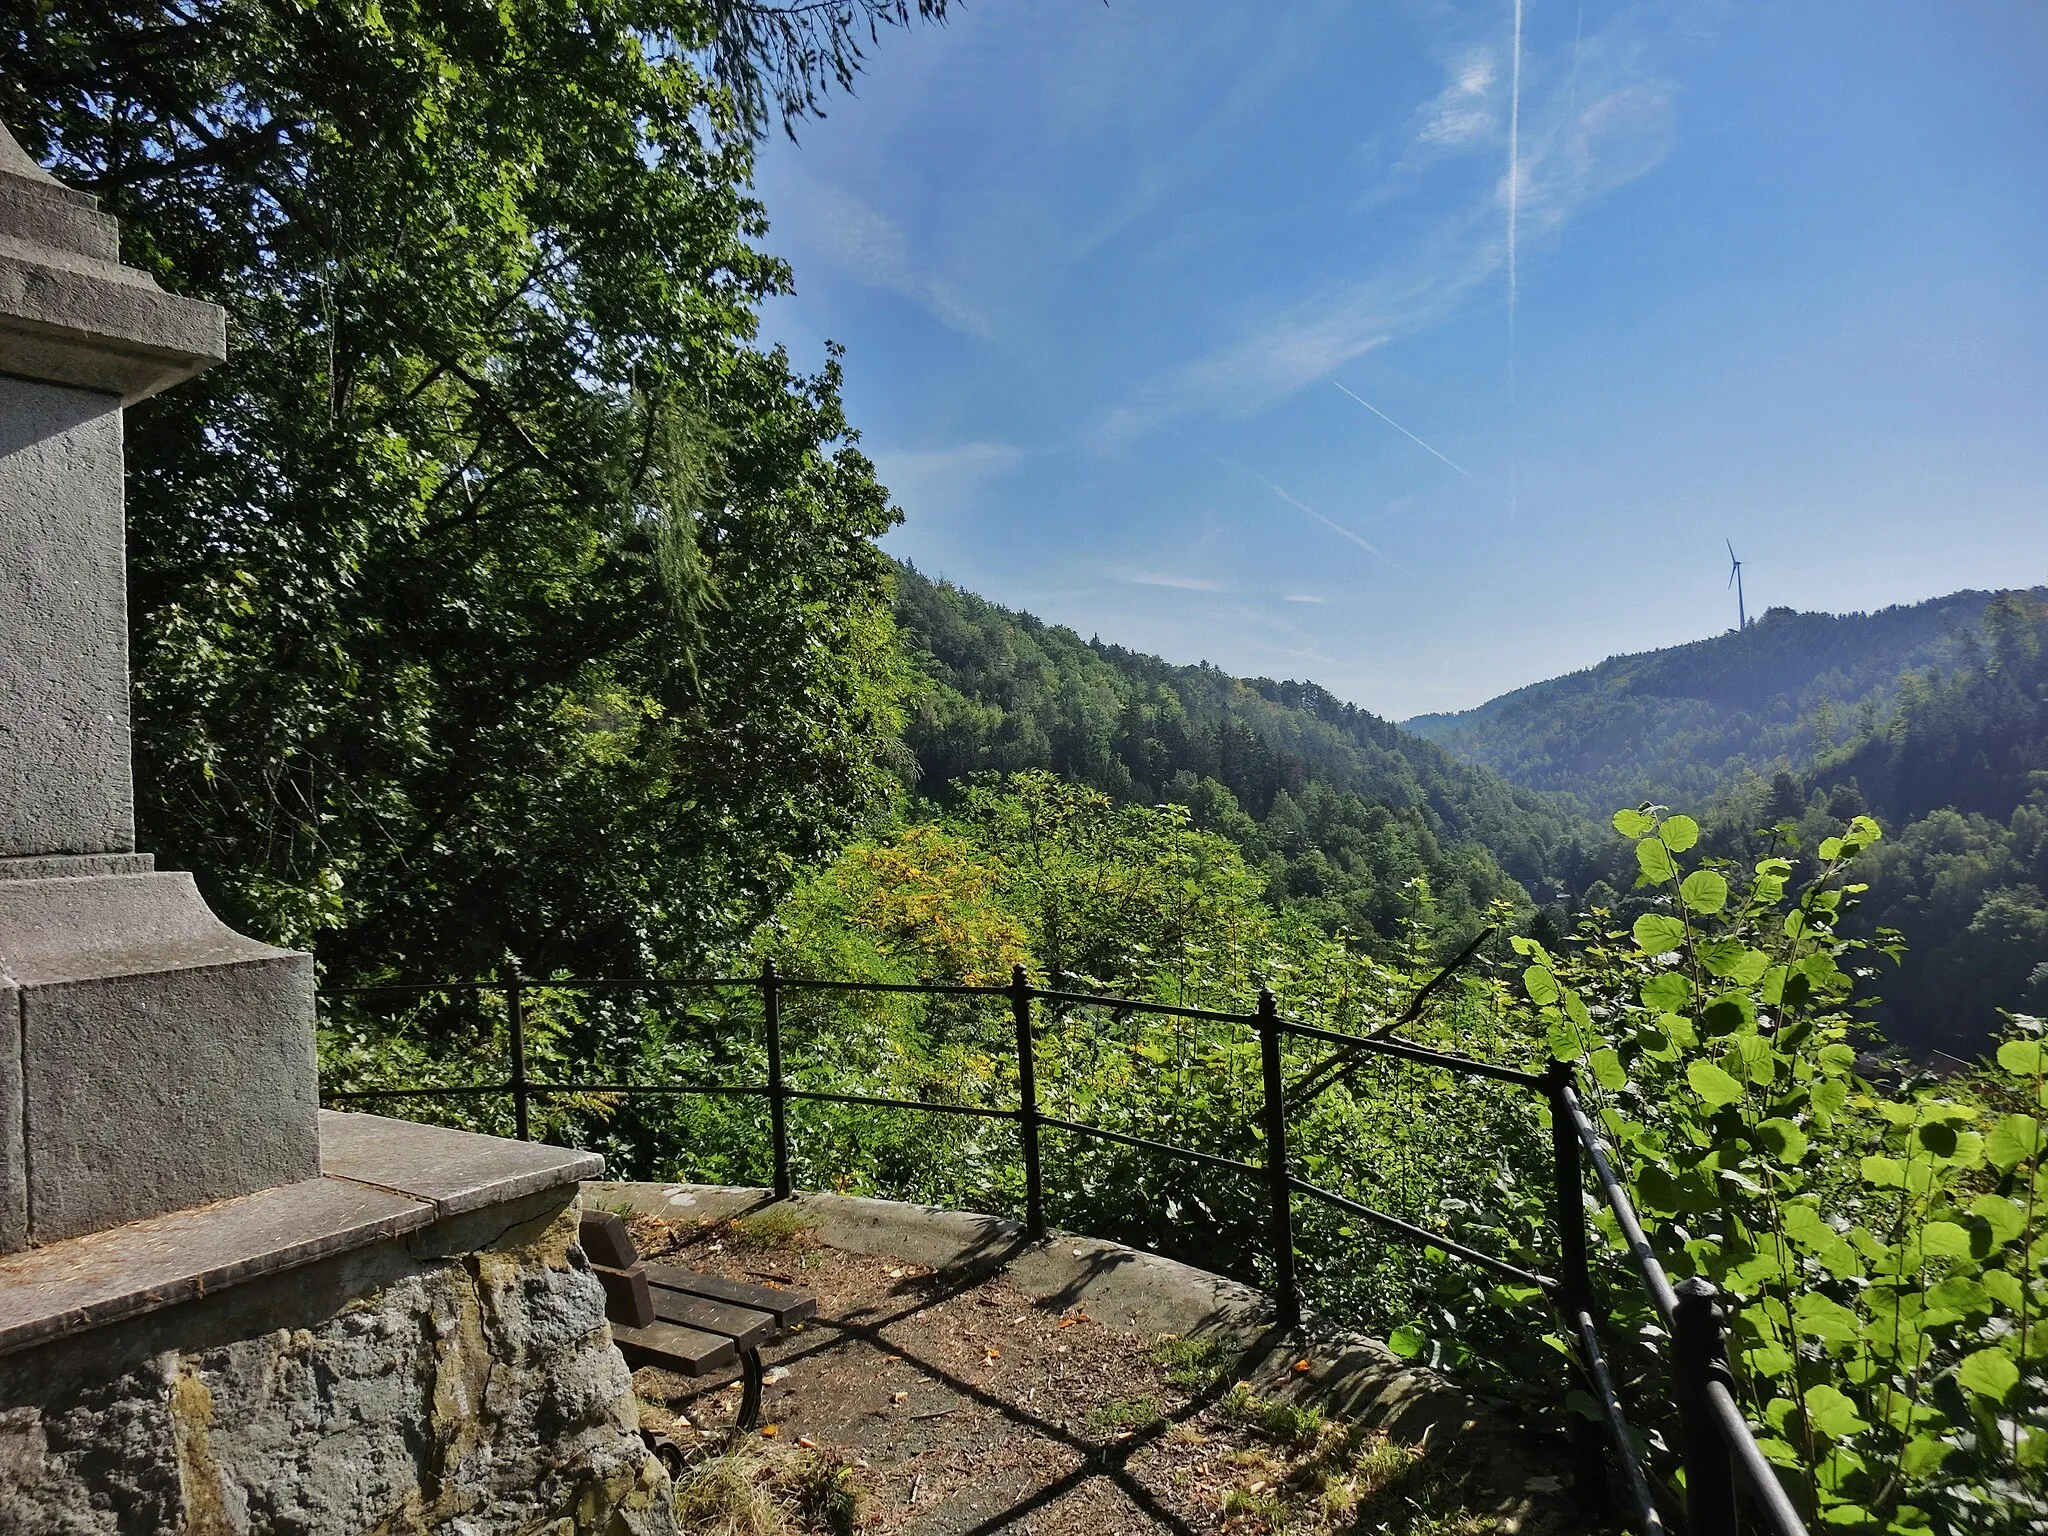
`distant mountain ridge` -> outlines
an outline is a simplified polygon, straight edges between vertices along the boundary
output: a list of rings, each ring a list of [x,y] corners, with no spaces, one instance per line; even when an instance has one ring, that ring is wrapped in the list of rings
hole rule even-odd
[[[1523,787],[1570,796],[1590,816],[1646,800],[1697,806],[1744,772],[1803,771],[1845,739],[1866,733],[1895,699],[1902,676],[1931,669],[1945,674],[1973,660],[1974,635],[1993,593],[1969,589],[1925,602],[1842,616],[1774,608],[1746,628],[1672,648],[1616,657],[1579,672],[1530,685],[1460,713],[1423,715],[1400,723],[1403,728]]]
[[[1497,896],[1527,903],[1527,890],[1588,866],[1586,847],[1607,837],[1554,798],[1519,788],[1309,683],[1235,678],[1209,665],[1178,665],[1049,624],[899,566],[896,616],[907,654],[925,682],[904,733],[923,794],[944,800],[955,781],[972,773],[1049,769],[1124,801],[1186,804],[1198,822],[1232,836],[1267,873],[1276,899],[1299,902],[1327,927],[1392,936],[1415,899],[1408,882],[1426,875],[1436,899],[1462,922]]]

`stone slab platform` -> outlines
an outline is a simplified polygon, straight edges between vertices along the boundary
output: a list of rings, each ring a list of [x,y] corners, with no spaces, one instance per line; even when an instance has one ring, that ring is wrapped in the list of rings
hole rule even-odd
[[[432,1227],[448,1219],[598,1176],[604,1164],[599,1155],[356,1114],[320,1112],[323,1176],[0,1257],[0,1355],[213,1294],[227,1287]]]

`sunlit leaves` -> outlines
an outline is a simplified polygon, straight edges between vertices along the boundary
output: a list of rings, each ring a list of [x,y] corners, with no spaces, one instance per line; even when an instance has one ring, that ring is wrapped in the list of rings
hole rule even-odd
[[[1696,870],[1681,881],[1679,895],[1689,911],[1703,915],[1713,915],[1725,909],[1729,893],[1728,881],[1720,874],[1711,870]]]
[[[1711,1107],[1717,1108],[1740,1101],[1746,1090],[1742,1083],[1717,1064],[1703,1060],[1695,1060],[1686,1067],[1686,1080],[1703,1101]]]
[[[1670,884],[1677,876],[1677,865],[1671,850],[1659,837],[1645,838],[1637,844],[1635,851],[1642,882],[1655,885]]]
[[[1967,1390],[2001,1403],[2020,1380],[2019,1368],[2011,1356],[2002,1349],[1988,1348],[1973,1352],[1962,1361],[1957,1370],[1957,1382]]]
[[[1650,955],[1661,955],[1679,950],[1685,944],[1686,928],[1682,919],[1654,913],[1645,913],[1635,919],[1632,929],[1633,939],[1643,952]]]

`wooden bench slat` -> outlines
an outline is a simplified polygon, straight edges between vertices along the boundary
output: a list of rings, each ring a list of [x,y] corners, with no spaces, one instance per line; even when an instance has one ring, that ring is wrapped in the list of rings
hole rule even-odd
[[[681,1292],[772,1314],[778,1327],[785,1328],[816,1315],[817,1306],[815,1298],[803,1292],[782,1291],[699,1273],[669,1265],[649,1263],[645,1267],[649,1281],[655,1288]]]
[[[652,1293],[654,1313],[661,1319],[705,1332],[729,1336],[741,1350],[755,1348],[780,1332],[774,1314],[705,1298],[674,1289],[656,1287]]]
[[[695,1376],[728,1368],[738,1359],[738,1350],[732,1338],[664,1321],[657,1321],[644,1328],[612,1324],[612,1336],[631,1367],[647,1365]]]

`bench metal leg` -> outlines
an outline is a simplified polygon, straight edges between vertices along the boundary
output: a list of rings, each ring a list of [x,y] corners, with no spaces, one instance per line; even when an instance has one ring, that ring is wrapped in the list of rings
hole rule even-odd
[[[758,1422],[760,1415],[764,1371],[758,1348],[744,1350],[741,1354],[743,1369],[743,1393],[735,1428],[742,1432],[752,1430]]]

